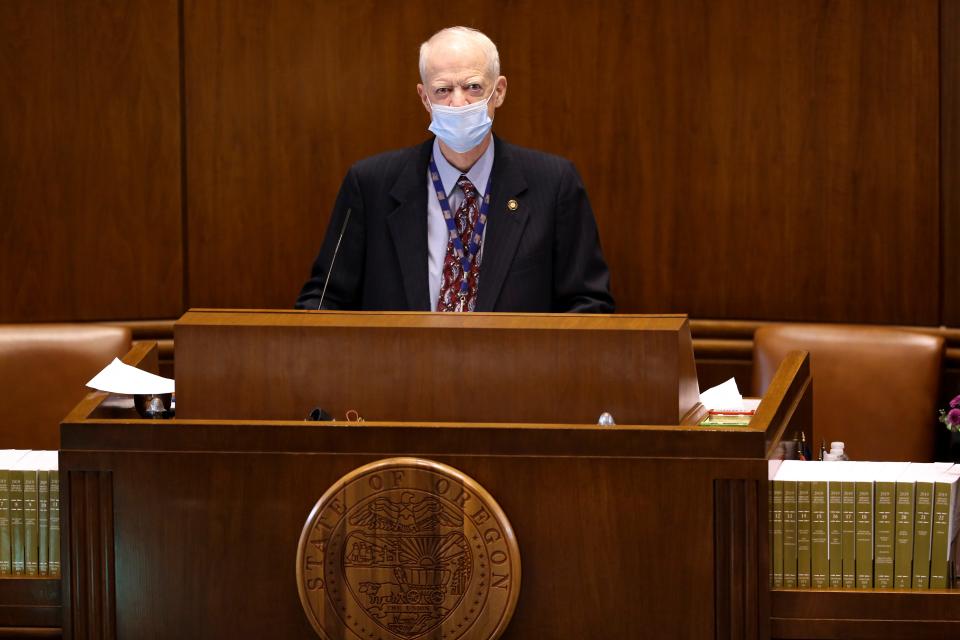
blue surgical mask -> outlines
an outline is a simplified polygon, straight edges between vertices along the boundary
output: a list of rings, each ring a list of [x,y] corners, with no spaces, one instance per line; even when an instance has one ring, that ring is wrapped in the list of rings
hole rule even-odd
[[[458,107],[451,107],[431,103],[432,120],[428,129],[455,152],[464,153],[480,144],[492,127],[492,120],[488,114],[487,104],[496,92],[492,92],[485,100]]]

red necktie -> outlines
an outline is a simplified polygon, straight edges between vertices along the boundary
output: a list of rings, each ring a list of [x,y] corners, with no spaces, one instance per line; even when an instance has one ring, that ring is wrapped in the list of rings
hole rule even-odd
[[[456,255],[452,238],[448,242],[437,309],[441,312],[474,311],[479,278],[479,260],[477,255],[472,261],[469,273],[464,274],[461,262]],[[466,251],[479,215],[479,195],[476,189],[466,176],[461,175],[456,184],[463,191],[464,198],[454,215],[457,232]],[[468,289],[461,305],[460,294],[464,277],[467,277]]]

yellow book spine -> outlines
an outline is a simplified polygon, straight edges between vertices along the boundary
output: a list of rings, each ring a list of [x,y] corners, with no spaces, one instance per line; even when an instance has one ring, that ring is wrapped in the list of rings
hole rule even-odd
[[[783,543],[783,482],[778,480],[772,481],[773,503],[772,525],[773,533],[773,587],[779,588],[784,586]]]
[[[896,513],[894,563],[894,589],[910,589],[912,582],[913,537],[914,523],[914,505],[915,483],[907,481],[897,482],[896,489]]]
[[[60,550],[60,495],[59,472],[52,468],[49,472],[49,535],[48,539],[49,547],[49,575],[57,577],[61,575]]]
[[[10,517],[11,539],[12,575],[25,575],[24,539],[23,476],[21,470],[11,471],[9,480],[10,492]]]
[[[11,575],[12,569],[10,515],[10,502],[9,479],[10,472],[5,469],[0,469],[0,575]]]
[[[25,574],[32,576],[39,575],[38,542],[38,524],[39,518],[38,503],[37,470],[23,470],[23,490],[24,528],[24,546]]]
[[[38,470],[37,475],[38,507],[38,574],[45,576],[49,574],[49,474],[48,470]]]
[[[876,588],[887,589],[893,588],[894,582],[895,509],[896,491],[896,483],[891,481],[881,481],[876,483],[875,514],[874,573],[874,581]]]
[[[846,589],[852,589],[856,587],[856,571],[855,562],[856,540],[855,536],[856,518],[856,492],[855,483],[851,481],[843,481],[841,486],[842,508],[842,531],[841,538],[842,574],[843,578],[842,587]]]
[[[928,481],[917,481],[915,492],[915,506],[912,589],[929,589],[931,530],[933,511],[933,483]]]
[[[797,588],[810,588],[811,584],[811,482],[806,480],[797,480]]]
[[[823,589],[829,587],[828,533],[827,481],[811,481],[811,488],[811,587],[818,589]]]
[[[856,540],[856,558],[855,562],[856,570],[856,589],[868,589],[873,588],[874,516],[874,483],[870,481],[857,481],[856,486],[856,528],[855,532]]]
[[[843,584],[842,555],[842,499],[841,482],[831,480],[828,484],[828,545],[829,567],[829,588],[841,588]]]
[[[797,588],[797,482],[792,480],[784,480],[783,485],[783,587],[788,588]]]

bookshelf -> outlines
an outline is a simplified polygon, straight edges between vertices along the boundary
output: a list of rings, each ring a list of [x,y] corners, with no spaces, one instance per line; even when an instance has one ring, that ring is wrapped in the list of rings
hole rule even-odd
[[[0,578],[0,638],[9,637],[60,637],[62,588],[60,578],[36,577],[5,577]]]
[[[910,640],[960,637],[960,589],[894,589],[886,588],[856,589],[773,588],[770,593],[770,637],[779,640],[802,639],[810,640],[887,639],[894,638]],[[818,480],[836,484],[842,479],[844,487],[856,481],[858,485],[866,478],[880,479],[891,467],[891,463],[827,463],[783,462],[775,472],[777,482],[801,484]],[[899,465],[893,468],[894,476],[909,486],[912,497],[913,481],[949,485],[948,479],[956,476],[936,465],[917,465],[917,474]],[[923,572],[910,571],[908,552],[907,574],[915,581],[929,579]],[[856,465],[840,472],[827,470],[821,465]],[[892,582],[894,571],[887,565],[886,579]],[[847,570],[847,549],[843,548],[845,578]],[[855,578],[859,584],[861,571],[858,561]],[[794,541],[798,552],[801,545],[799,534]],[[884,557],[891,563],[892,551],[888,549]],[[874,556],[869,554],[867,566],[869,570]],[[806,571],[810,571],[811,564],[806,564]],[[787,545],[785,533],[782,544]],[[816,562],[812,566],[816,575]]]
[[[913,640],[928,640],[960,637],[960,590],[899,591],[887,590],[820,590],[774,589],[771,593],[771,637],[780,640],[805,639],[809,640],[858,639],[864,640],[898,638]]]

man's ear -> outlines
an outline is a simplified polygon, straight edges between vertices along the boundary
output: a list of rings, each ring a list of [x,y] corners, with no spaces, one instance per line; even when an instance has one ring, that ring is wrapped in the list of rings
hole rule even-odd
[[[495,107],[500,107],[503,103],[505,99],[507,88],[507,79],[503,76],[499,76],[495,84],[495,91],[497,92],[497,96],[496,100]]]
[[[417,92],[425,109],[428,113],[432,113],[431,112],[430,102],[425,88],[422,84],[417,84]]]

